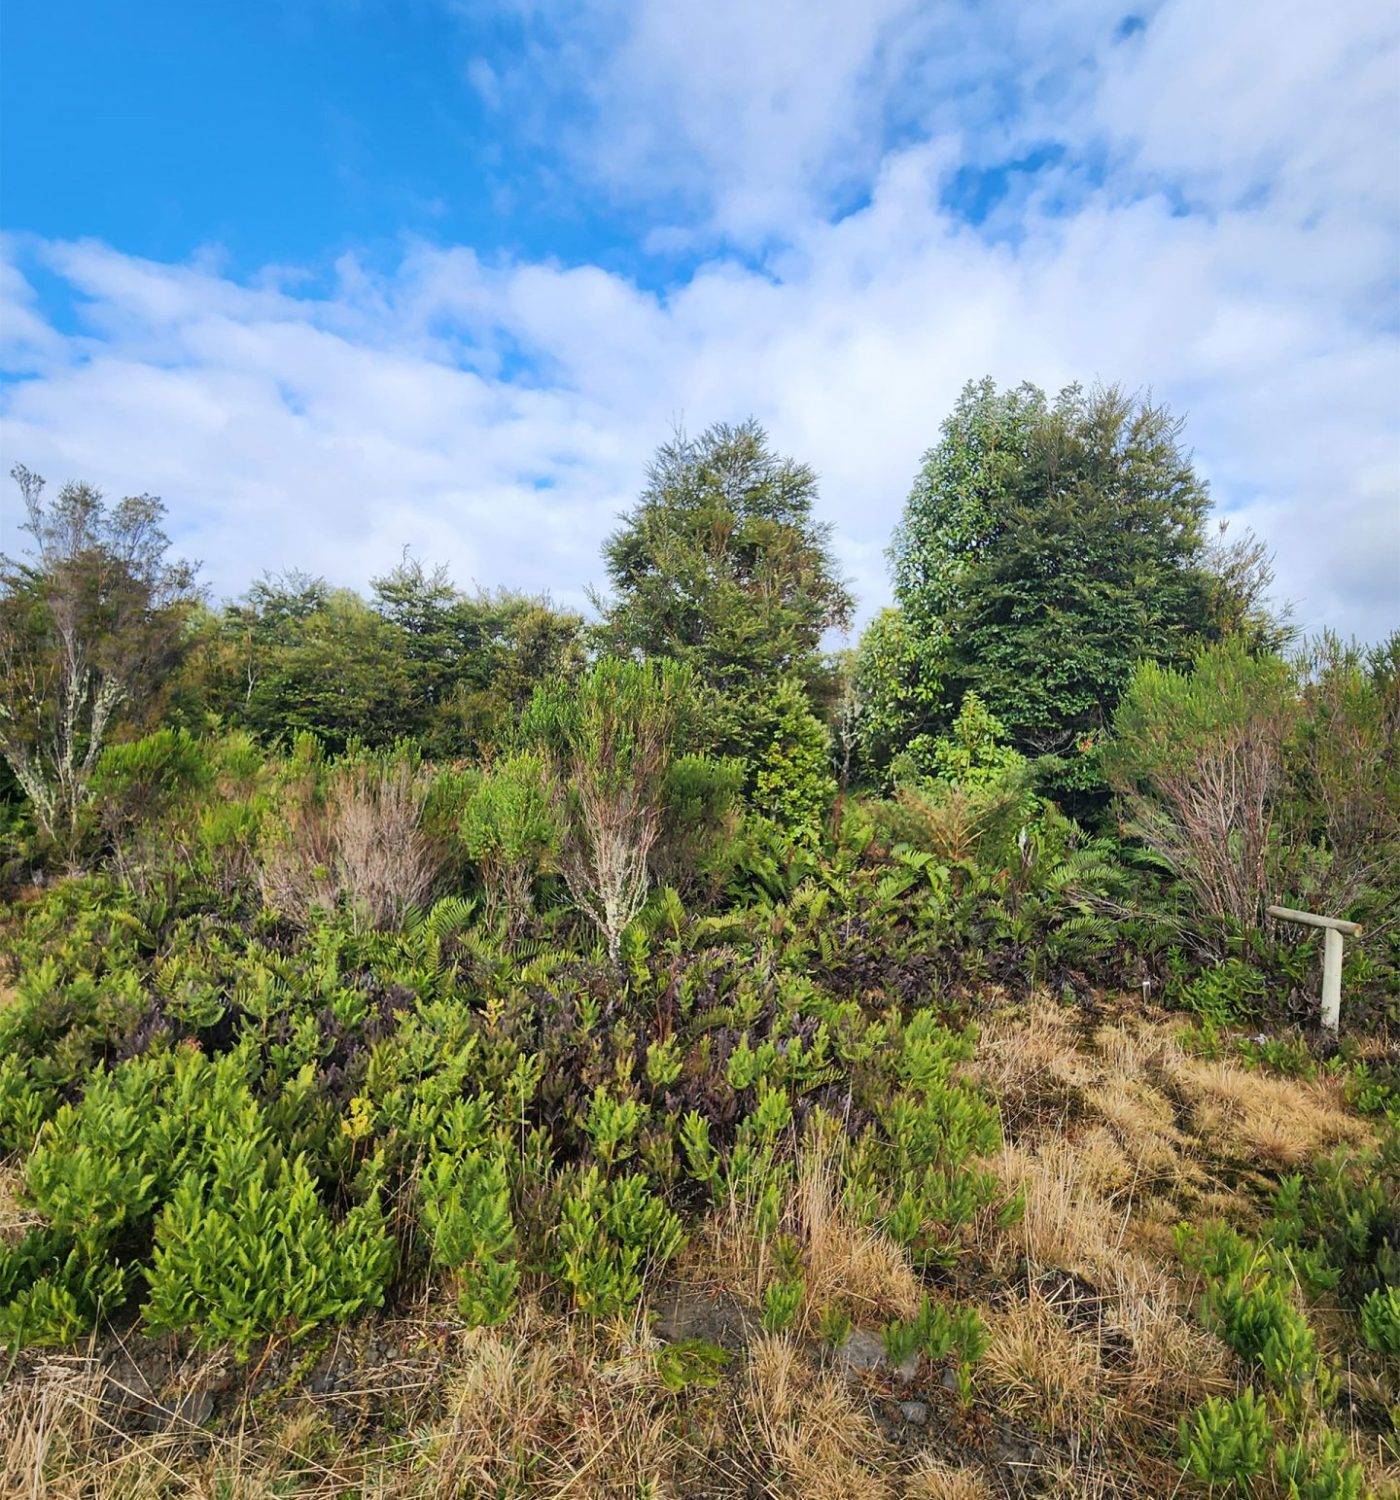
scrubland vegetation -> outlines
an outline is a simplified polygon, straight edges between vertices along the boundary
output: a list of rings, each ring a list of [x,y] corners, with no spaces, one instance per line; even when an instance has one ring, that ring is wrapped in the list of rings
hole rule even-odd
[[[816,512],[816,478],[747,425],[669,442],[604,555],[609,582],[588,622],[535,598],[459,594],[444,574],[407,560],[362,598],[294,574],[213,610],[167,553],[159,503],[22,480],[35,550],[4,565],[0,613],[0,747],[5,759],[0,1055],[0,1492],[34,1496],[678,1496],[909,1497],[1226,1495],[1341,1500],[1395,1493],[1400,1453],[1400,637],[1373,647],[1298,638],[1270,602],[1267,551],[1208,530],[1208,500],[1167,414],[1111,391],[1005,392],[971,385],[922,466],[892,549],[897,598],[846,655],[823,650],[853,610]],[[1360,921],[1365,935],[1347,946],[1341,1043],[1317,1034],[1318,941],[1267,917],[1274,901]]]

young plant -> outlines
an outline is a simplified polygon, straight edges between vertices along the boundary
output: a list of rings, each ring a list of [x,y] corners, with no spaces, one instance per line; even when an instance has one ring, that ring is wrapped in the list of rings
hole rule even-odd
[[[510,1313],[519,1279],[515,1233],[504,1166],[497,1153],[476,1149],[459,1156],[436,1153],[427,1163],[418,1189],[425,1224],[431,1234],[433,1262],[453,1272],[459,1284],[459,1310],[468,1326],[488,1326],[502,1321]]]
[[[1255,1478],[1266,1471],[1273,1434],[1264,1400],[1249,1386],[1240,1396],[1228,1400],[1211,1396],[1188,1418],[1182,1417],[1179,1430],[1179,1447],[1185,1469],[1206,1485],[1244,1495],[1253,1494]]]
[[[602,1320],[628,1311],[640,1297],[646,1273],[667,1263],[679,1250],[684,1240],[680,1221],[652,1191],[644,1174],[632,1174],[606,1182],[594,1167],[586,1171],[564,1200],[557,1235],[559,1249],[558,1268],[580,1309]]]
[[[278,1332],[297,1338],[323,1322],[341,1320],[381,1302],[391,1260],[391,1244],[376,1195],[352,1209],[342,1224],[334,1224],[320,1202],[304,1159],[286,1160],[262,1132],[228,1137],[214,1145],[209,1173],[192,1168],[183,1177],[156,1222],[154,1256],[147,1274],[151,1292],[142,1312],[152,1332],[193,1331],[202,1345],[230,1342],[240,1358],[246,1358],[255,1339]]]

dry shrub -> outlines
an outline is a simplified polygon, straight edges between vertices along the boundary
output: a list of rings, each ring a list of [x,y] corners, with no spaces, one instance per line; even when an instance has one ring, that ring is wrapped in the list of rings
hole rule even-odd
[[[1166,861],[1191,890],[1200,911],[1253,927],[1263,921],[1272,871],[1270,857],[1276,819],[1287,781],[1286,746],[1298,716],[1289,667],[1275,656],[1252,657],[1241,642],[1228,642],[1203,652],[1190,674],[1148,662],[1140,667],[1119,706],[1108,766],[1110,782],[1121,798],[1130,830]]]
[[[400,929],[408,913],[428,900],[438,876],[440,859],[421,823],[428,780],[406,761],[386,765],[356,764],[333,771],[322,796],[310,775],[286,786],[281,833],[264,847],[259,874],[264,899],[269,906],[305,926],[316,909],[333,910],[345,898],[359,926],[383,930]]]
[[[885,1500],[891,1493],[887,1482],[873,1467],[886,1455],[868,1409],[858,1404],[846,1384],[810,1364],[790,1338],[762,1336],[751,1345],[743,1390],[744,1409],[739,1417],[755,1474],[764,1478],[764,1494],[796,1500]]]
[[[428,900],[439,869],[431,841],[422,826],[422,812],[428,789],[427,779],[402,760],[385,769],[362,765],[341,769],[332,778],[329,793],[332,835],[347,895],[356,917],[375,929],[400,929],[408,913]]]
[[[1009,846],[1025,816],[1026,780],[1023,774],[1008,774],[996,782],[980,785],[953,781],[920,787],[900,786],[893,802],[881,808],[878,815],[892,837],[928,852],[950,866],[974,860],[986,848],[994,852]]]
[[[259,853],[259,883],[265,905],[304,926],[310,923],[314,910],[334,910],[342,888],[336,872],[336,852],[327,806],[319,794],[314,773],[288,781],[283,788],[280,826],[267,837]]]

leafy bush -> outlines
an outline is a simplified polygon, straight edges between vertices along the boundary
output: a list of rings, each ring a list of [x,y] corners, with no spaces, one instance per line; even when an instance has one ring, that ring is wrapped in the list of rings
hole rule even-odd
[[[1285,1262],[1266,1247],[1254,1244],[1226,1226],[1215,1224],[1197,1233],[1187,1231],[1180,1237],[1186,1260],[1201,1272],[1207,1284],[1201,1307],[1202,1320],[1243,1360],[1258,1367],[1276,1391],[1296,1391],[1311,1382],[1324,1398],[1333,1388],[1332,1372],[1320,1354],[1313,1329],[1297,1304],[1295,1288]]]
[[[157,1219],[145,1319],[152,1332],[193,1330],[202,1344],[230,1343],[243,1358],[256,1338],[278,1332],[297,1338],[323,1322],[341,1320],[382,1301],[392,1251],[376,1195],[351,1209],[343,1223],[334,1225],[319,1200],[304,1158],[287,1161],[265,1132],[251,1132],[217,1141],[207,1171],[188,1170]]]
[[[1237,1397],[1230,1399],[1211,1397],[1188,1418],[1180,1420],[1179,1446],[1184,1465],[1190,1473],[1207,1485],[1246,1495],[1254,1492],[1253,1480],[1268,1468],[1273,1432],[1265,1403],[1250,1386]]]
[[[640,1297],[646,1274],[663,1266],[680,1250],[684,1237],[679,1219],[653,1192],[645,1174],[629,1174],[608,1182],[593,1167],[584,1172],[564,1199],[558,1231],[558,1267],[578,1307],[598,1318],[609,1318],[628,1311]]]
[[[166,812],[176,798],[206,789],[214,778],[215,768],[207,749],[196,737],[183,728],[162,728],[144,737],[110,746],[104,751],[92,775],[90,794],[98,805],[102,825],[114,838],[126,835],[139,825],[153,823]]]
[[[831,743],[829,733],[812,712],[800,684],[785,678],[775,686],[770,704],[774,736],[760,756],[754,769],[753,807],[773,821],[792,842],[819,844],[826,816],[836,793],[836,781],[831,769]]]
[[[1169,990],[1168,997],[1174,1004],[1194,1013],[1213,1025],[1222,1026],[1246,1020],[1256,1013],[1268,992],[1267,980],[1257,967],[1239,958],[1229,957],[1207,966],[1185,978],[1186,971],[1178,956],[1177,967],[1184,971],[1182,979]]]
[[[474,1149],[459,1155],[435,1154],[428,1161],[418,1189],[424,1220],[431,1236],[434,1262],[454,1273],[460,1285],[459,1310],[469,1326],[497,1324],[510,1313],[519,1279],[515,1234],[511,1215],[507,1175],[499,1154],[488,1149]]]
[[[1270,1231],[1276,1243],[1290,1251],[1302,1275],[1319,1289],[1338,1291],[1346,1305],[1357,1309],[1374,1293],[1382,1293],[1400,1283],[1400,1132],[1390,1131],[1376,1149],[1342,1150],[1316,1164],[1307,1174],[1285,1177],[1277,1191]]]
[[[557,854],[560,834],[555,808],[550,797],[544,762],[538,754],[521,753],[502,760],[484,772],[466,802],[461,819],[461,835],[469,855],[479,866],[488,919],[503,915],[508,935],[518,936],[529,913],[536,879],[550,870]]]
[[[1316,1442],[1300,1439],[1291,1444],[1280,1443],[1274,1448],[1273,1467],[1287,1500],[1364,1500],[1366,1490],[1364,1473],[1360,1465],[1349,1458],[1344,1441],[1338,1434],[1328,1431]]]
[[[1362,1334],[1367,1346],[1374,1351],[1395,1358],[1400,1358],[1400,1283],[1373,1290],[1360,1307]]]

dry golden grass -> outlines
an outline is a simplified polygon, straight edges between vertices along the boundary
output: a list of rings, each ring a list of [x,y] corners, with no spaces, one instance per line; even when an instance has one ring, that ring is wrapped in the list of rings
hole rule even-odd
[[[1081,1039],[1073,1014],[1047,1001],[1038,1001],[1026,1012],[1003,1011],[993,1014],[981,1027],[975,1064],[970,1071],[998,1101],[1005,1132],[1013,1141],[1038,1128],[1062,1124],[1080,1109],[1083,1090],[1093,1083],[1096,1068],[1081,1050]]]
[[[1217,1154],[1277,1168],[1290,1168],[1323,1155],[1345,1143],[1364,1141],[1371,1133],[1366,1124],[1336,1103],[1334,1087],[1324,1083],[1283,1078],[1218,1062],[1202,1061],[1181,1056],[1169,1066],[1170,1083],[1190,1109],[1193,1130]]]
[[[743,1390],[744,1412],[740,1419],[754,1473],[770,1476],[764,1492],[797,1500],[884,1500],[893,1493],[890,1481],[879,1472],[882,1444],[868,1412],[843,1382],[814,1367],[789,1337],[762,1336],[751,1346]]]
[[[1113,1163],[1100,1136],[1092,1136],[1083,1151],[1068,1139],[1052,1138],[1035,1151],[1016,1146],[1006,1147],[992,1166],[1010,1190],[1021,1193],[1025,1207],[1021,1221],[1007,1230],[996,1248],[1004,1265],[1021,1253],[1033,1264],[1078,1272],[1090,1276],[1120,1255],[1126,1215],[1111,1204],[1104,1185]]]
[[[35,1214],[23,1204],[21,1190],[22,1174],[17,1162],[0,1165],[0,1243],[8,1243],[18,1239],[29,1229],[41,1222]]]
[[[466,1337],[460,1369],[448,1387],[446,1419],[437,1425],[423,1455],[431,1477],[416,1493],[439,1500],[470,1494],[571,1495],[589,1497],[629,1493],[675,1494],[681,1443],[670,1413],[670,1403],[652,1362],[635,1350],[601,1361],[578,1322],[554,1320],[520,1332],[479,1329]]]
[[[1136,1256],[1126,1257],[1099,1288],[1106,1298],[1104,1326],[1123,1340],[1130,1353],[1123,1394],[1126,1410],[1141,1415],[1175,1413],[1231,1386],[1230,1357],[1221,1341],[1206,1331],[1194,1320],[1182,1286],[1158,1265]]]
[[[975,1469],[955,1466],[927,1456],[918,1461],[907,1483],[906,1494],[909,1500],[992,1500],[993,1492],[981,1472]]]
[[[858,1225],[837,1204],[837,1166],[829,1152],[813,1148],[803,1155],[785,1216],[802,1252],[808,1307],[818,1309],[842,1301],[860,1321],[861,1316],[911,1316],[919,1305],[920,1287],[907,1253],[878,1228]]]
[[[836,1143],[809,1137],[798,1159],[796,1176],[782,1209],[781,1227],[798,1245],[807,1292],[798,1329],[810,1333],[822,1311],[836,1303],[844,1305],[856,1323],[879,1323],[895,1316],[912,1316],[919,1304],[920,1286],[907,1252],[876,1226],[858,1224],[839,1202],[840,1148]],[[752,1228],[752,1215],[745,1204],[732,1204],[712,1214],[694,1234],[677,1270],[678,1280],[731,1295],[752,1311],[755,1326],[764,1291],[774,1272],[770,1245],[756,1241]]]
[[[1090,1430],[1114,1418],[1114,1401],[1098,1342],[1091,1336],[1070,1331],[1060,1315],[1034,1287],[1021,1298],[991,1312],[986,1319],[991,1341],[979,1374],[997,1394],[999,1407],[1052,1436],[1071,1430]]]

